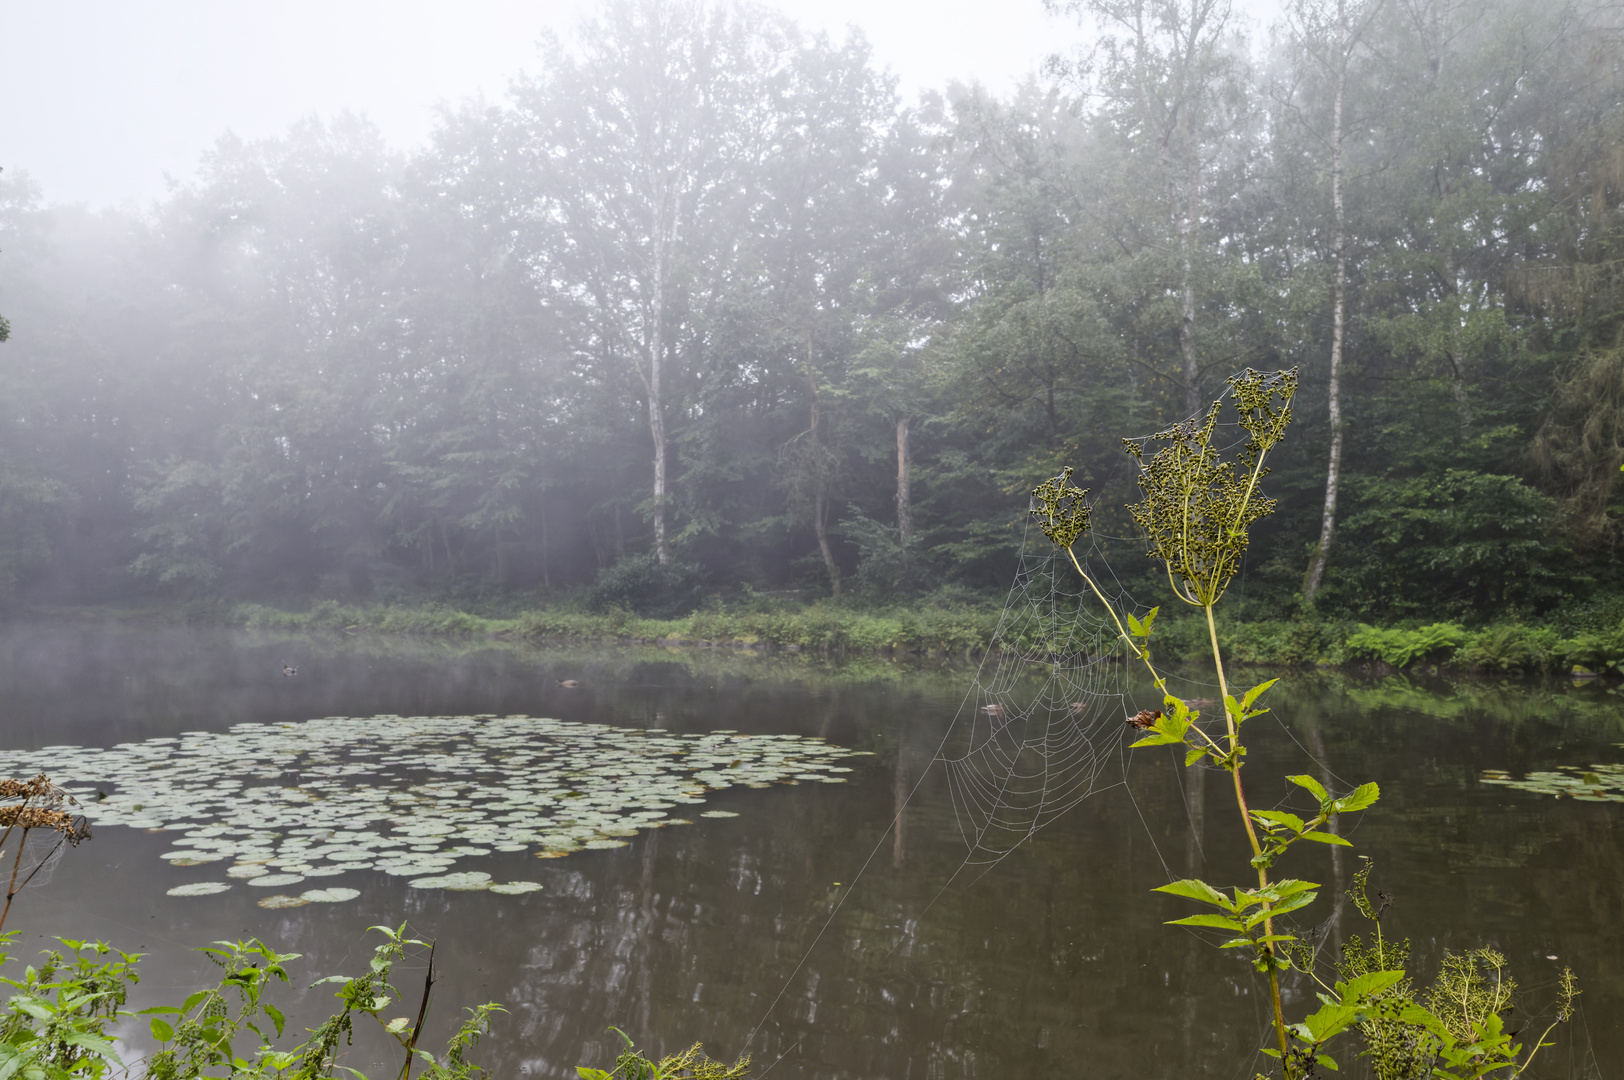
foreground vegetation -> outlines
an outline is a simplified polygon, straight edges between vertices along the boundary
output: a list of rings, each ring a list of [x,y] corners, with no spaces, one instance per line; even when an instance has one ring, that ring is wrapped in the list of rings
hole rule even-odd
[[[1446,956],[1433,986],[1422,991],[1410,968],[1410,943],[1384,940],[1380,921],[1393,899],[1380,891],[1371,903],[1367,856],[1348,895],[1373,929],[1369,945],[1355,935],[1327,960],[1314,933],[1296,933],[1298,920],[1318,898],[1319,883],[1282,876],[1277,868],[1301,841],[1337,849],[1353,847],[1339,827],[1341,817],[1370,809],[1382,796],[1377,782],[1360,783],[1339,797],[1313,775],[1284,776],[1300,793],[1260,810],[1250,805],[1242,773],[1248,749],[1242,725],[1269,712],[1265,697],[1280,679],[1232,689],[1214,614],[1242,565],[1253,525],[1273,512],[1276,504],[1260,490],[1268,458],[1284,439],[1298,385],[1298,371],[1247,372],[1230,379],[1230,396],[1247,439],[1234,459],[1226,461],[1213,441],[1222,402],[1127,449],[1137,463],[1142,500],[1128,507],[1179,604],[1204,622],[1207,657],[1216,676],[1219,698],[1200,707],[1173,694],[1149,651],[1160,608],[1141,612],[1111,602],[1072,550],[1094,527],[1087,491],[1072,486],[1070,467],[1035,489],[1033,515],[1045,536],[1064,554],[1107,614],[1126,653],[1144,666],[1163,698],[1163,710],[1144,709],[1127,721],[1141,736],[1132,747],[1170,746],[1182,752],[1184,768],[1218,769],[1229,776],[1256,883],[1218,888],[1196,877],[1173,881],[1153,890],[1195,902],[1209,909],[1168,923],[1221,935],[1220,949],[1242,949],[1267,982],[1275,1040],[1260,1052],[1273,1058],[1284,1080],[1309,1080],[1340,1067],[1329,1051],[1356,1036],[1377,1080],[1511,1080],[1526,1075],[1557,1025],[1571,1019],[1578,988],[1571,967],[1562,970],[1554,1019],[1522,1043],[1504,1027],[1515,984],[1505,973],[1506,958],[1486,946]],[[1436,624],[1409,634],[1363,628],[1349,639],[1373,650],[1439,648],[1454,628]],[[1295,971],[1317,985],[1318,1009],[1290,1023],[1281,978]],[[1222,714],[1222,724],[1202,719],[1202,708]]]

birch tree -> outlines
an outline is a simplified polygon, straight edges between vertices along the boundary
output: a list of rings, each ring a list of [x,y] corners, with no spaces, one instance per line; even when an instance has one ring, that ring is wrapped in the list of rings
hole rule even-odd
[[[671,457],[668,431],[673,383],[680,377],[690,291],[699,272],[727,243],[712,230],[729,203],[749,193],[751,170],[764,151],[768,97],[761,88],[781,76],[790,56],[780,19],[757,10],[725,8],[698,0],[615,0],[581,30],[574,52],[553,41],[545,50],[542,74],[515,87],[517,148],[537,175],[531,212],[555,237],[552,249],[537,253],[537,272],[560,297],[580,310],[586,332],[580,346],[584,356],[612,357],[634,368],[644,394],[652,457],[652,490],[646,507],[653,524],[655,553],[662,564],[671,561]]]

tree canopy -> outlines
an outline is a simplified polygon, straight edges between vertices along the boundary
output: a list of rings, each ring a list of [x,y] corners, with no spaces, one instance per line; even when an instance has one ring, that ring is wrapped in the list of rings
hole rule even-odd
[[[447,109],[429,145],[401,153],[361,117],[306,120],[273,140],[220,139],[192,180],[143,213],[53,205],[15,168],[0,181],[0,403],[0,591],[14,602],[170,595],[381,597],[440,591],[575,590],[616,565],[621,579],[896,598],[941,586],[996,587],[1010,571],[1031,486],[1068,463],[1097,499],[1101,532],[1126,537],[1134,471],[1119,442],[1200,410],[1244,367],[1301,369],[1297,435],[1269,480],[1281,510],[1253,541],[1244,576],[1254,597],[1295,598],[1323,537],[1329,540],[1315,604],[1355,616],[1535,612],[1618,582],[1624,437],[1623,100],[1620,5],[1466,0],[1298,0],[1267,40],[1245,40],[1225,0],[1076,0],[1068,10],[1100,31],[1091,53],[1061,59],[1006,97],[959,85],[905,104],[860,37],[808,34],[770,10],[689,0],[612,0],[498,102]]]

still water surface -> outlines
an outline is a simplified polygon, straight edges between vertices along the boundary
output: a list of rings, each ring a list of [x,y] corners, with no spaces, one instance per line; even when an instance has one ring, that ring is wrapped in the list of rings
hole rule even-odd
[[[683,733],[795,734],[860,751],[844,784],[798,783],[710,792],[702,809],[738,814],[638,833],[626,847],[537,860],[534,849],[462,859],[456,867],[543,885],[525,896],[410,888],[404,878],[366,870],[343,878],[362,894],[350,902],[266,911],[261,889],[179,899],[166,893],[200,874],[162,861],[174,835],[107,825],[18,901],[10,919],[27,952],[57,934],[98,938],[148,954],[133,1007],[178,999],[209,975],[196,945],[251,936],[303,955],[289,1000],[295,1021],[315,1017],[325,992],[296,989],[322,975],[361,972],[368,925],[402,923],[439,945],[433,1045],[453,1026],[460,1006],[490,999],[507,1005],[477,1057],[498,1077],[570,1077],[577,1063],[609,1064],[615,1024],[658,1053],[702,1040],[717,1057],[747,1050],[777,1078],[1250,1077],[1266,1023],[1264,998],[1240,956],[1162,922],[1191,912],[1185,903],[1148,892],[1171,875],[1239,882],[1246,866],[1232,803],[1218,773],[1197,785],[1161,751],[1122,755],[1110,784],[990,870],[959,874],[966,850],[934,757],[972,682],[972,670],[868,662],[832,668],[811,661],[658,650],[540,650],[512,644],[273,636],[208,630],[13,625],[0,634],[0,750],[113,744],[333,716],[511,714]],[[1557,799],[1480,782],[1481,772],[1624,762],[1624,699],[1600,687],[1431,683],[1292,674],[1258,728],[1248,772],[1254,805],[1271,805],[1288,793],[1270,778],[1301,771],[1382,784],[1383,800],[1350,835],[1378,863],[1377,884],[1396,898],[1385,930],[1413,939],[1420,968],[1430,974],[1444,949],[1491,945],[1505,953],[1532,1006],[1548,1003],[1560,965],[1571,962],[1583,983],[1582,1016],[1562,1030],[1540,1076],[1616,1076],[1624,1065],[1624,804]],[[1330,944],[1366,929],[1351,908],[1332,918],[1332,901],[1358,864],[1317,848],[1283,870],[1326,884],[1314,911]],[[379,1044],[360,1037],[347,1063],[368,1072],[384,1067]],[[421,963],[398,971],[403,989],[421,977]],[[1307,985],[1288,987],[1299,1008],[1311,998]]]

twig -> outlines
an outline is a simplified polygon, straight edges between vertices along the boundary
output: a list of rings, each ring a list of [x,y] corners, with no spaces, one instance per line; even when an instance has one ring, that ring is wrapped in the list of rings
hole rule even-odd
[[[425,1021],[430,1001],[431,990],[434,983],[434,955],[437,941],[431,943],[423,994],[418,1015],[410,1037],[406,1044],[406,1056],[400,1080],[408,1080],[415,1052],[416,1045]]]
[[[29,829],[23,828],[11,874],[4,906],[0,911],[0,929],[2,929],[13,900],[18,891],[16,881]],[[26,799],[23,805],[27,805]]]

